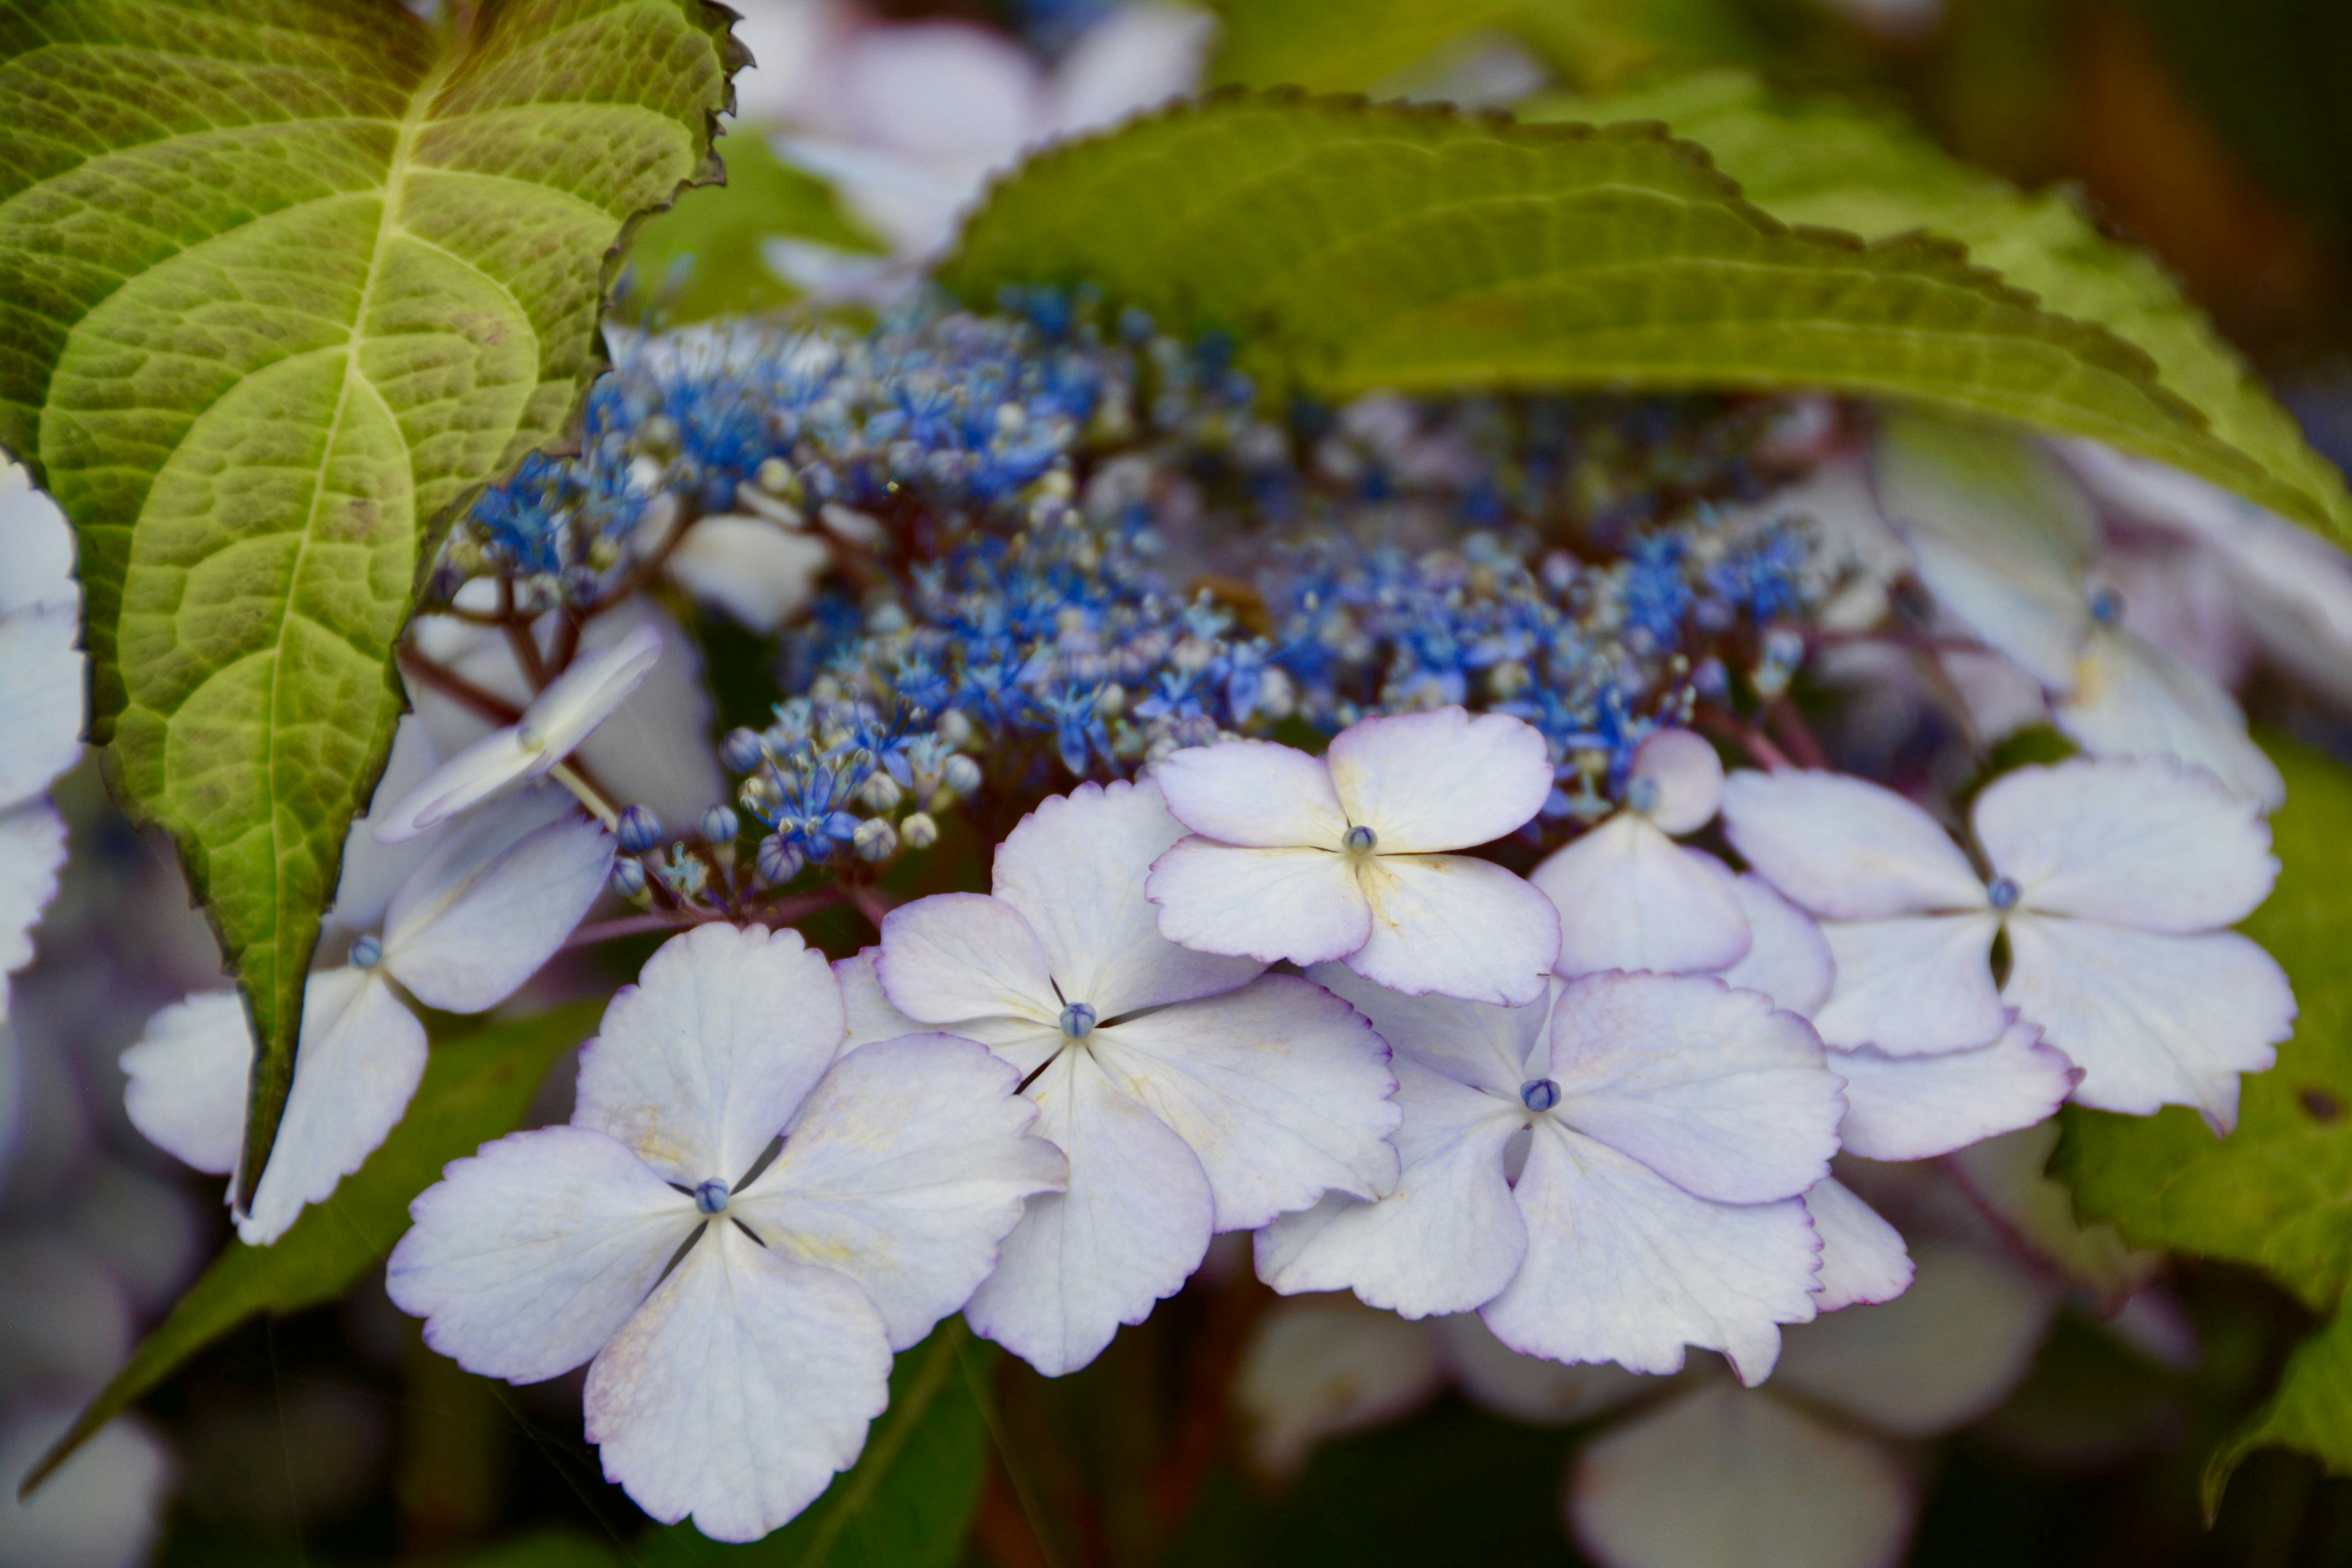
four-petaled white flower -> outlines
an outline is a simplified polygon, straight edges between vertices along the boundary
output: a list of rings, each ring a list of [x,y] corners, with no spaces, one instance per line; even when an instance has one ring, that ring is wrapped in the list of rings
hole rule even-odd
[[[50,784],[79,758],[85,708],[83,657],[78,646],[81,619],[71,531],[55,505],[35,489],[22,467],[0,462],[0,1022],[9,1014],[8,975],[32,961],[32,931],[55,892],[66,852],[66,825],[46,797]]]
[[[976,1044],[933,1034],[843,1049],[843,1003],[827,964],[794,933],[710,925],[670,940],[608,1007],[601,1035],[584,1048],[572,1123],[511,1134],[456,1163],[411,1205],[415,1225],[390,1258],[386,1289],[403,1310],[425,1319],[426,1342],[476,1373],[530,1384],[587,1363],[585,1426],[610,1477],[650,1514],[723,1541],[752,1541],[795,1517],[858,1457],[869,1422],[885,1408],[892,1352],[917,1343],[988,1274],[1027,1196],[1059,1187],[1066,1167],[1053,1147],[1028,1134],[1036,1109],[1015,1094],[1016,1074]]]
[[[1042,1110],[1039,1130],[1070,1158],[1067,1193],[1036,1199],[1005,1246],[1003,1262],[966,1307],[973,1326],[1051,1375],[1080,1368],[1193,1272],[1215,1232],[1255,1228],[1335,1191],[1370,1199],[1395,1184],[1399,1120],[1384,1044],[1358,1013],[1322,988],[1293,976],[1264,975],[1259,962],[1183,950],[1160,935],[1143,889],[1148,867],[1184,832],[1150,782],[1083,786],[1039,806],[997,848],[992,896],[950,894],[923,899],[887,916],[878,952],[842,966],[855,1038],[933,1027],[982,1041],[1015,1068]]]
[[[1499,839],[1531,821],[1551,792],[1553,773],[1541,733],[1515,718],[1451,708],[1360,721],[1335,737],[1322,759],[1270,742],[1232,741],[1171,753],[1153,770],[1172,815],[1193,833],[1154,863],[1147,889],[1165,937],[1198,951],[1307,964],[1336,960],[1388,989],[1516,1005],[1540,997],[1559,951],[1559,919],[1548,898],[1503,867],[1452,852]]]
[[[1779,1349],[1779,1326],[1814,1316],[1821,1241],[1803,1198],[1826,1179],[1843,1101],[1811,1027],[1759,995],[1712,979],[1611,972],[1563,984],[1556,1000],[1511,1008],[1382,992],[1334,965],[1312,973],[1367,1013],[1391,1045],[1405,1120],[1399,1135],[1403,1168],[1393,1196],[1370,1203],[1338,1195],[1263,1230],[1255,1246],[1260,1276],[1283,1293],[1343,1289],[1410,1317],[1476,1310],[1502,1342],[1524,1353],[1566,1362],[1614,1361],[1635,1372],[1678,1371],[1687,1344],[1722,1351],[1750,1384],[1769,1374]]]
[[[1732,844],[1774,887],[1819,918],[1834,962],[1834,984],[1813,1016],[1824,1041],[1848,1052],[1872,1047],[1881,1062],[1983,1048],[2029,1049],[2013,1025],[2021,1017],[2083,1072],[2074,1098],[2100,1109],[2146,1115],[2171,1102],[2193,1106],[2220,1131],[2235,1122],[2240,1073],[2267,1069],[2296,1012],[2285,973],[2256,943],[2227,928],[2266,898],[2278,869],[2259,810],[2204,773],[2168,760],[2075,762],[2018,769],[1979,795],[1969,817],[1985,875],[1926,812],[1895,793],[1857,778],[1819,772],[1736,773],[1727,784],[1723,812]],[[1996,984],[1990,959],[1996,936],[2006,931],[2010,963],[2006,981]]]
[[[1634,752],[1622,810],[1541,862],[1529,879],[1549,898],[1560,915],[1561,941],[1557,971],[1569,978],[1611,969],[1701,973],[1721,971],[1740,960],[1749,946],[1749,931],[1727,868],[1706,851],[1677,846],[1673,837],[1694,832],[1714,818],[1720,803],[1724,773],[1714,747],[1688,730],[1666,729],[1647,737]]]
[[[425,1071],[427,1046],[423,1026],[401,999],[394,983],[426,1005],[454,1013],[481,1013],[507,999],[540,969],[572,932],[609,878],[614,849],[609,834],[578,816],[567,795],[551,786],[517,797],[442,838],[393,895],[381,936],[364,935],[353,942],[349,963],[310,976],[292,1085],[278,1134],[238,1234],[249,1246],[272,1244],[293,1225],[305,1205],[321,1202],[380,1145],[403,1115]],[[235,991],[195,995],[160,1012],[122,1058],[127,1114],[145,1137],[197,1170],[232,1175],[240,1159],[253,1047],[248,1020]]]
[[[585,654],[531,700],[516,724],[496,730],[457,753],[378,816],[373,836],[382,843],[397,844],[415,837],[521,782],[552,773],[643,682],[662,656],[665,641],[656,627],[642,624],[614,644]]]

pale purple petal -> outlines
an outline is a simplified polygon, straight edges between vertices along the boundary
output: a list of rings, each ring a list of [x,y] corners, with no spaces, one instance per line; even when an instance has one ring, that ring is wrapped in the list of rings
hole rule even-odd
[[[845,1052],[865,1044],[933,1032],[935,1027],[898,1011],[888,1000],[876,971],[879,949],[868,947],[855,957],[836,962],[832,967],[844,1001],[847,1033],[842,1048]]]
[[[1822,929],[1835,963],[1835,979],[1830,996],[1813,1014],[1813,1023],[1826,1045],[1844,1050],[1871,1045],[1890,1055],[1914,1056],[1971,1048],[1992,1042],[2006,1025],[2008,1012],[1990,974],[1990,951],[2000,924],[1991,912],[1823,924]]]
[[[1054,1061],[1027,1090],[1042,1110],[1035,1131],[1059,1146],[1069,1158],[1069,1190],[1031,1198],[1020,1225],[1006,1237],[999,1268],[977,1290],[964,1310],[974,1331],[1011,1350],[1049,1377],[1077,1370],[1100,1354],[1122,1323],[1142,1322],[1158,1300],[1176,1292],[1204,1257],[1213,1230],[1214,1202],[1207,1175],[1188,1144],[1130,1096],[1114,1088],[1087,1051],[1071,1049]]]
[[[1154,860],[1188,835],[1185,826],[1167,812],[1158,785],[1148,779],[1137,784],[1081,784],[1067,796],[1048,798],[1013,829],[994,853],[993,892],[1023,915],[1035,935],[1065,1003],[1087,1002],[1104,1020],[1132,1011],[1232,990],[1255,978],[1265,966],[1255,960],[1181,948],[1161,934],[1144,886]]]
[[[1367,1016],[1394,1053],[1467,1084],[1514,1100],[1528,1077],[1528,1058],[1543,1037],[1552,1002],[1549,995],[1517,1007],[1471,1002],[1439,994],[1408,995],[1377,984],[1339,963],[1325,963],[1307,971],[1307,978],[1329,989]]]
[[[1816,922],[1751,871],[1736,878],[1733,890],[1748,924],[1750,939],[1747,954],[1718,976],[1728,985],[1764,994],[1781,1008],[1809,1018],[1818,1011],[1833,988],[1837,968],[1828,942]]]
[[[1370,935],[1360,950],[1343,956],[1349,968],[1382,985],[1410,994],[1437,993],[1475,1002],[1509,1005],[1530,1004],[1545,994],[1559,947],[1559,914],[1542,890],[1503,868],[1481,859],[1452,855],[1374,856],[1361,864],[1360,883],[1371,912]]]
[[[1944,1163],[1958,1187],[1989,1222],[1994,1244],[2017,1252],[2091,1294],[2100,1312],[2114,1313],[2165,1268],[2164,1256],[2131,1249],[2113,1225],[2103,1222],[2084,1224],[2077,1217],[2072,1187],[2046,1173],[2062,1130],[2055,1120],[1986,1140],[1956,1152]]]
[[[392,975],[426,1005],[458,1013],[480,1013],[507,999],[554,955],[600,895],[612,871],[615,841],[602,826],[567,810],[563,817],[512,837],[509,816],[530,823],[540,803],[524,795],[484,820],[495,832],[450,837],[403,885],[387,911],[382,962]]]
[[[226,1176],[236,1167],[241,1147],[253,1048],[250,1026],[241,999],[234,990],[198,994],[160,1011],[150,1020],[138,1042],[122,1053],[119,1062],[126,1076],[125,1110],[133,1126],[149,1141],[195,1170]]]
[[[690,1188],[711,1178],[735,1184],[789,1121],[835,1058],[845,1032],[840,994],[823,955],[808,949],[797,932],[709,923],[668,940],[647,962],[636,984],[621,989],[606,1010],[600,1035],[582,1049],[573,1123],[610,1133],[666,1176]]]
[[[1748,1392],[1714,1382],[1660,1405],[1583,1447],[1574,1466],[1567,1506],[1577,1544],[1602,1568],[1724,1568],[1736,1563],[1774,1568],[1892,1568],[1904,1557],[1918,1509],[1916,1489],[1903,1463],[1885,1445],[1823,1422],[1765,1391]]]
[[[1924,810],[1890,790],[1849,775],[1822,772],[1741,770],[1727,779],[1723,806],[1726,832],[1737,851],[1774,887],[1816,916],[1838,921],[1877,920],[1918,913],[1985,908],[1986,889],[1957,844]]]
[[[733,1200],[729,1210],[781,1255],[842,1271],[859,1282],[880,1311],[894,1351],[911,1346],[966,1301],[996,1265],[999,1244],[1021,1218],[1024,1198],[1065,1184],[1067,1163],[1055,1146],[1027,1134],[1038,1108],[1015,1093],[1019,1076],[982,1046],[931,1033],[864,1046],[842,1057],[806,1100],[776,1160]]]
[[[1748,1384],[1768,1376],[1779,1350],[1780,1324],[1811,1318],[1820,1243],[1800,1199],[1732,1206],[1697,1198],[1622,1154],[1546,1117],[1539,1124],[1514,1194],[1527,1224],[1527,1256],[1510,1286],[1481,1312],[1500,1341],[1520,1352],[1567,1362],[1612,1361],[1631,1371],[1658,1373],[1680,1371],[1687,1346],[1721,1351]]]
[[[1561,924],[1559,973],[1572,976],[1609,970],[1706,973],[1720,970],[1740,960],[1751,939],[1728,869],[1711,855],[1677,845],[1647,818],[1629,811],[1617,815],[1550,856],[1535,869],[1531,879],[1558,910]]]
[[[1381,855],[1441,852],[1475,847],[1504,837],[1534,818],[1551,792],[1554,775],[1542,733],[1517,718],[1494,712],[1472,716],[1457,706],[1362,721],[1334,737],[1326,754],[1332,783],[1350,823],[1373,829]]]
[[[1362,949],[1374,931],[1371,908],[1359,879],[1355,857],[1318,848],[1243,848],[1192,837],[1177,844],[1153,862],[1146,886],[1161,935],[1190,949],[1273,963],[1286,959],[1304,964],[1345,957]]]
[[[1526,1249],[1525,1227],[1504,1173],[1505,1144],[1525,1125],[1526,1114],[1517,1103],[1470,1088],[1401,1055],[1394,1064],[1404,1120],[1396,1140],[1402,1168],[1393,1196],[1370,1203],[1333,1194],[1311,1209],[1281,1216],[1255,1237],[1259,1277],[1283,1294],[1352,1289],[1364,1301],[1413,1317],[1472,1310],[1498,1295],[1517,1272]]]
[[[2188,771],[2169,760],[2091,762],[2078,759],[2053,766],[2021,768],[1998,778],[1979,798],[1971,813],[1976,835],[1995,871],[2012,879],[2020,890],[2019,907],[2042,913],[2075,916],[2146,930],[2187,933],[2235,924],[2266,900],[2278,874],[2268,826],[2252,804],[2228,792],[2208,774]]]
[[[1223,844],[1265,848],[1309,846],[1337,849],[1349,826],[1324,760],[1270,742],[1236,740],[1175,751],[1152,767],[1150,776],[1163,794],[1167,808],[1190,830]]]
[[[1218,28],[1211,16],[1190,7],[1144,1],[1118,6],[1089,26],[1069,47],[1056,68],[1051,89],[1051,124],[1057,133],[1069,134],[1106,125],[1139,110],[1192,92],[1199,84]]]
[[[601,1446],[604,1470],[652,1518],[670,1524],[692,1515],[697,1529],[716,1542],[751,1542],[779,1528],[812,1503],[862,1451],[868,1425],[887,1405],[891,1357],[879,1318],[859,1287],[844,1273],[795,1262],[757,1244],[734,1225],[714,1224],[590,1367],[583,1399],[587,1438]]]
[[[2127,631],[2102,632],[2085,645],[2072,694],[2053,708],[2057,728],[2095,757],[2168,756],[2206,769],[2234,793],[2269,811],[2284,801],[2284,781],[2266,754],[2249,737],[2243,714],[2228,693],[2202,671]]]
[[[476,1373],[525,1384],[558,1375],[595,1357],[644,1301],[673,1256],[703,1220],[692,1203],[628,1150],[604,1133],[580,1127],[556,1126],[511,1134],[447,1165],[442,1179],[411,1203],[412,1226],[390,1256],[385,1289],[400,1309],[424,1320],[426,1344]]]
[[[0,1021],[8,1014],[7,975],[29,964],[35,955],[33,932],[56,892],[68,848],[68,832],[62,817],[51,807],[43,803],[0,813]]]
[[[542,753],[525,744],[517,727],[494,730],[458,752],[402,797],[372,812],[373,836],[379,844],[393,846],[407,843],[530,775]]]
[[[1833,1178],[1825,1178],[1807,1192],[1803,1203],[1822,1242],[1816,1300],[1819,1313],[1834,1313],[1853,1305],[1884,1303],[1902,1294],[1914,1279],[1914,1266],[1901,1235],[1862,1199]]]
[[[572,752],[645,681],[663,655],[667,641],[657,626],[637,625],[614,643],[599,647],[585,647],[569,669],[548,685],[524,710],[519,730],[541,754],[532,772],[543,772]]]
[[[74,576],[76,544],[72,528],[54,500],[32,485],[28,471],[17,463],[0,458],[0,616],[35,606],[61,608],[79,612],[81,594]]]
[[[1402,1417],[1436,1396],[1445,1381],[1434,1342],[1427,1329],[1344,1299],[1325,1299],[1280,1302],[1262,1316],[1244,1352],[1234,1382],[1232,1398],[1250,1426],[1249,1452],[1257,1468],[1277,1478],[1294,1473],[1318,1444],[1328,1438],[1377,1427]]]
[[[76,606],[34,606],[0,616],[0,733],[7,742],[0,750],[0,810],[18,805],[39,795],[80,758],[85,714],[84,658],[78,647],[81,618]]]
[[[665,570],[694,598],[718,608],[761,637],[774,636],[785,620],[810,602],[817,578],[831,565],[832,553],[824,541],[809,533],[791,531],[763,518],[729,513],[703,517],[689,527],[664,562]]]
[[[2221,1134],[2236,1123],[2241,1074],[2266,1071],[2276,1061],[2274,1047],[2291,1035],[2297,1008],[2286,974],[2262,947],[2234,931],[2183,936],[2144,932],[2085,921],[2030,917],[2009,921],[2011,963],[2003,995],[2084,1073],[2074,1098],[2086,1106],[2134,1114],[2150,1114],[2166,1103],[2192,1106]]]
[[[1439,1317],[1433,1324],[1442,1356],[1466,1399],[1480,1407],[1516,1421],[1540,1426],[1565,1426],[1584,1421],[1644,1395],[1658,1385],[1612,1363],[1570,1365],[1517,1353],[1498,1341],[1479,1315],[1467,1313]]]
[[[1311,1206],[1328,1190],[1369,1199],[1389,1192],[1398,1180],[1398,1152],[1390,1140],[1401,1122],[1387,1046],[1361,1015],[1331,993],[1297,977],[1269,974],[1239,991],[1160,1009],[1093,1034],[1092,1057],[1113,1085],[1132,1096],[1190,1145],[1211,1182],[1218,1231],[1256,1228],[1282,1213]]]
[[[344,841],[342,864],[334,901],[327,915],[328,928],[338,936],[379,929],[394,892],[434,847],[431,835],[393,846],[380,843],[373,835],[374,816],[364,814],[353,821]],[[442,759],[420,714],[412,711],[399,720],[387,762],[372,797],[371,812],[403,800],[438,766]],[[542,787],[570,802],[569,794],[551,783]]]
[[[1045,953],[1033,928],[1011,904],[982,894],[938,894],[893,910],[884,920],[876,967],[886,994],[898,1010],[935,1026],[977,1018],[1018,1018],[1033,1024],[1053,1024],[1062,1010]]]
[[[1553,1117],[1698,1196],[1728,1203],[1762,1203],[1796,1196],[1826,1175],[1844,1104],[1816,1036],[1802,1018],[1773,1008],[1768,998],[1705,978],[1611,973],[1570,983],[1553,1007],[1548,1076],[1559,1092]]]
[[[1725,774],[1719,756],[1709,742],[1688,729],[1667,729],[1654,732],[1636,748],[1629,773],[1630,784],[1653,797],[1642,812],[1662,831],[1676,836],[1696,831],[1715,816],[1721,804]]]
[[[2063,1054],[2042,1043],[2039,1028],[2013,1021],[1991,1045],[1924,1056],[1893,1057],[1868,1047],[1831,1052],[1830,1068],[1846,1080],[1847,1114],[1840,1131],[1844,1149],[1868,1159],[1906,1161],[1936,1157],[1995,1135],[2034,1124],[2053,1115],[2073,1089],[2079,1074]]]

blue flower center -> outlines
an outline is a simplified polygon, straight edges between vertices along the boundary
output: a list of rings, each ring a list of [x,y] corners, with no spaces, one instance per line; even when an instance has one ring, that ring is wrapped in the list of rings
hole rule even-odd
[[[373,934],[361,936],[352,945],[349,955],[351,964],[362,969],[373,969],[383,959],[383,947],[380,939]]]
[[[2005,911],[2016,907],[2021,895],[2021,889],[2014,880],[2005,876],[1998,876],[1988,884],[1988,898],[1993,908]]]
[[[1625,805],[1637,814],[1647,815],[1655,809],[1659,800],[1660,787],[1655,778],[1643,776],[1634,778],[1628,785],[1625,795]]]
[[[1523,1103],[1528,1110],[1536,1112],[1549,1111],[1557,1105],[1560,1098],[1559,1085],[1548,1078],[1533,1079],[1523,1084],[1519,1092]]]
[[[1067,1039],[1079,1040],[1086,1038],[1095,1029],[1098,1016],[1093,1007],[1084,1003],[1074,1003],[1066,1006],[1060,1015],[1059,1025],[1062,1033]]]
[[[2102,587],[2093,593],[2090,602],[2090,612],[2095,621],[2103,626],[2115,626],[2120,622],[2125,607],[2121,595],[2114,589]]]
[[[730,1194],[728,1183],[713,1178],[700,1184],[694,1190],[695,1205],[698,1212],[706,1215],[715,1216],[728,1210]]]
[[[1349,851],[1359,854],[1368,853],[1375,847],[1378,842],[1378,837],[1374,830],[1366,826],[1355,826],[1349,828],[1343,837],[1343,845]]]

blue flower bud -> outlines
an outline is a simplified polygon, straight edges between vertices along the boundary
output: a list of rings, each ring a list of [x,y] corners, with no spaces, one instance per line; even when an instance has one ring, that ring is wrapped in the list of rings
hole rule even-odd
[[[729,1206],[730,1194],[728,1183],[716,1179],[701,1182],[694,1190],[695,1204],[698,1211],[706,1215],[715,1216],[725,1213]]]
[[[643,892],[647,881],[646,870],[641,861],[627,857],[615,861],[611,877],[611,886],[615,893],[625,898],[633,898]]]
[[[805,857],[781,834],[772,834],[761,839],[757,851],[757,868],[761,878],[771,885],[782,886],[793,880],[805,865]]]
[[[2013,879],[2006,876],[1997,876],[1987,886],[1988,900],[1996,910],[2005,911],[2016,907],[2021,891]]]
[[[1062,1034],[1067,1038],[1074,1040],[1085,1039],[1097,1026],[1097,1017],[1095,1008],[1086,1003],[1074,1003],[1066,1006],[1060,1015],[1059,1025]]]
[[[716,846],[732,845],[740,833],[740,820],[732,809],[722,804],[711,806],[702,816],[699,826],[702,836],[707,842]]]
[[[959,753],[948,758],[941,767],[941,778],[946,786],[960,796],[968,796],[978,789],[982,782],[982,769],[971,757]]]
[[[721,761],[730,773],[740,774],[751,773],[758,767],[764,754],[761,737],[757,732],[746,728],[737,728],[728,734],[721,745]]]
[[[380,939],[373,933],[360,936],[352,945],[349,954],[350,963],[362,969],[373,969],[383,959],[383,947]]]
[[[1349,827],[1343,837],[1343,845],[1349,850],[1360,854],[1371,852],[1377,845],[1378,837],[1375,831],[1369,826],[1360,825]]]
[[[1537,1079],[1523,1084],[1520,1092],[1522,1102],[1528,1110],[1540,1113],[1554,1109],[1560,1098],[1559,1085],[1549,1079]]]
[[[631,855],[642,854],[659,846],[664,837],[664,828],[657,816],[647,805],[631,805],[622,811],[619,816],[616,831],[621,848]]]

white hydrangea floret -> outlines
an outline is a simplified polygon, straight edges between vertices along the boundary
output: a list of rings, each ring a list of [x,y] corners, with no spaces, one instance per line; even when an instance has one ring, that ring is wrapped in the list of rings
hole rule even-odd
[[[79,589],[72,574],[75,556],[72,532],[54,503],[33,488],[23,468],[0,463],[0,1022],[9,1014],[8,975],[33,960],[32,931],[56,891],[67,848],[65,823],[46,797],[50,785],[79,759],[86,707]]]
[[[586,1364],[586,1436],[602,1447],[605,1473],[659,1521],[688,1518],[716,1541],[753,1541],[794,1518],[858,1457],[869,1422],[886,1407],[892,1352],[918,1342],[986,1276],[1028,1195],[1059,1187],[1066,1167],[1053,1147],[1028,1134],[1036,1110],[1016,1096],[1013,1072],[973,1043],[935,1035],[904,1037],[843,1051],[843,1004],[825,962],[793,932],[709,925],[670,940],[608,1007],[601,1034],[584,1048],[571,1123],[511,1134],[452,1164],[411,1206],[415,1225],[389,1259],[386,1285],[395,1304],[425,1320],[427,1344],[479,1374],[530,1384]]]
[[[1154,862],[1148,888],[1163,936],[1197,951],[1307,964],[1336,960],[1390,990],[1515,1005],[1538,998],[1559,952],[1559,920],[1549,899],[1501,866],[1453,852],[1500,839],[1533,819],[1551,792],[1554,774],[1542,734],[1517,719],[1452,708],[1362,721],[1336,736],[1321,759],[1270,742],[1232,741],[1171,753],[1154,769],[1170,810],[1193,834]]]

